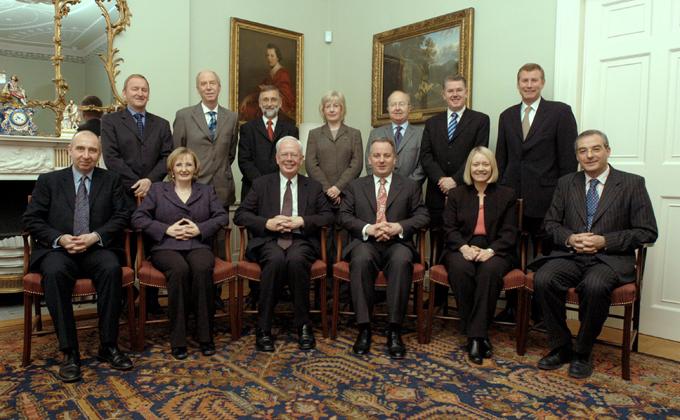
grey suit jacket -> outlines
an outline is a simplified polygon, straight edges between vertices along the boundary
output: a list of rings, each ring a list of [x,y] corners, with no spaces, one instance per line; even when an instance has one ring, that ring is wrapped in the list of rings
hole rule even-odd
[[[309,131],[305,156],[306,169],[310,177],[321,183],[324,191],[335,185],[341,192],[350,181],[358,177],[361,172],[363,159],[362,150],[362,140],[360,131],[342,124],[339,129],[334,140],[327,123],[322,126]]]
[[[635,249],[645,243],[654,243],[658,235],[657,226],[651,202],[642,177],[611,168],[592,222],[591,232],[605,237],[606,247],[596,254],[597,258],[617,273],[621,282],[629,282],[634,280]],[[576,255],[566,244],[570,234],[586,232],[585,176],[583,170],[560,178],[551,204],[545,217],[545,228],[547,233],[552,236],[557,247],[549,256],[538,259],[529,267],[535,270],[551,258],[568,258]]]
[[[413,180],[420,184],[424,183],[425,177],[425,173],[420,162],[420,151],[423,132],[423,125],[419,126],[409,123],[403,135],[402,140],[397,150],[397,161],[395,169],[395,173]],[[366,159],[366,174],[371,175],[372,171],[368,163],[371,142],[377,138],[388,138],[394,141],[394,134],[392,128],[392,123],[371,129],[366,147],[365,155]]]
[[[201,103],[177,111],[173,126],[174,148],[182,146],[190,148],[197,154],[200,162],[200,169],[198,180],[201,183],[213,186],[220,200],[225,207],[235,203],[235,186],[231,166],[235,159],[238,141],[237,114],[221,106],[218,107],[216,136],[214,143],[211,139],[210,133],[202,107]]]

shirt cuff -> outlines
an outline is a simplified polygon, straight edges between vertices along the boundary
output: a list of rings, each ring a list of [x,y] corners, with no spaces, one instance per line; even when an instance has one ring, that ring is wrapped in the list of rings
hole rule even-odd
[[[363,241],[367,241],[369,238],[367,231],[367,230],[370,225],[371,224],[367,224],[363,227],[362,232],[362,239]]]
[[[52,245],[52,248],[61,248],[61,245],[60,247],[59,242],[60,238],[64,235],[59,235],[54,241]]]

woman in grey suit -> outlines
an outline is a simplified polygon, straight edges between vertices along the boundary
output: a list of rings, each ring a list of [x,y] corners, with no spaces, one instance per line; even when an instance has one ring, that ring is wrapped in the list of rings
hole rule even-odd
[[[361,134],[359,130],[344,125],[344,119],[346,112],[345,98],[343,94],[337,91],[331,91],[322,97],[319,109],[325,124],[309,132],[307,143],[306,158],[305,162],[307,171],[310,177],[321,183],[325,193],[335,208],[340,204],[342,192],[349,182],[359,176],[363,167],[363,155]]]
[[[168,288],[168,302],[170,322],[170,339],[173,356],[177,359],[187,358],[186,314],[191,309],[196,315],[196,337],[202,353],[208,357],[216,352],[213,340],[214,290],[212,281],[214,265],[214,256],[211,249],[212,239],[221,227],[228,223],[228,216],[213,187],[195,182],[199,172],[199,163],[195,152],[180,146],[167,157],[167,170],[172,182],[159,182],[152,184],[150,191],[132,216],[132,224],[136,229],[140,229],[154,241],[150,259],[153,265],[166,275]]]

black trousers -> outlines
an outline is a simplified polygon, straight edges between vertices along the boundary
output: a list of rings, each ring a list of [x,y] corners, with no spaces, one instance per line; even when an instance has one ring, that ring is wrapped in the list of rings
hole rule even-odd
[[[213,325],[215,309],[213,280],[214,262],[214,256],[210,249],[204,248],[199,248],[188,251],[160,250],[152,252],[151,261],[156,268],[164,273],[167,279],[168,293],[168,310],[170,321],[170,339],[171,347],[186,347],[187,315],[190,311],[194,313],[196,318],[196,338],[199,343],[207,343],[212,341],[213,333]]]
[[[612,291],[621,284],[615,272],[594,256],[579,255],[572,258],[557,258],[547,261],[536,273],[534,279],[534,297],[540,304],[543,311],[545,324],[549,334],[549,341],[551,350],[562,346],[571,346],[571,333],[567,326],[566,319],[566,293],[569,288],[575,287],[579,297],[579,314],[580,326],[574,349],[579,354],[589,354],[597,337],[600,333],[608,315]]]
[[[389,323],[401,325],[406,315],[409,295],[413,274],[413,254],[410,248],[401,243],[393,242],[382,243],[378,242],[363,242],[358,244],[351,250],[349,258],[351,287],[352,300],[356,313],[357,323],[361,324],[370,322],[373,309],[375,287],[374,286],[378,273],[382,270],[387,280],[386,295]]]
[[[260,291],[258,305],[258,327],[264,331],[270,331],[272,326],[273,313],[280,293],[284,284],[288,283],[293,299],[295,328],[299,328],[305,324],[310,324],[309,305],[311,266],[318,256],[318,252],[306,239],[294,238],[291,246],[284,251],[275,240],[266,243],[254,250],[257,261],[261,267],[261,274]]]
[[[503,276],[510,270],[510,263],[504,258],[495,255],[485,262],[477,262],[465,260],[461,252],[457,251],[447,251],[443,258],[448,274],[448,281],[455,294],[461,321],[461,333],[470,338],[488,338],[488,328],[493,319],[497,302],[503,283]]]
[[[79,351],[77,333],[72,303],[72,294],[76,279],[81,278],[92,278],[97,294],[97,309],[99,317],[98,321],[100,342],[102,346],[116,346],[118,337],[119,321],[121,310],[121,293],[122,271],[119,259],[113,251],[96,247],[80,254],[70,254],[62,249],[53,250],[45,255],[40,262],[40,271],[42,275],[42,286],[44,290],[46,303],[58,336],[59,346],[60,351]]]

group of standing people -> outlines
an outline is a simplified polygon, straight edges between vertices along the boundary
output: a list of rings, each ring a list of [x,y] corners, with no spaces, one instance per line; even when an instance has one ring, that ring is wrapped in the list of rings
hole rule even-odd
[[[539,368],[554,369],[568,362],[573,377],[586,377],[592,372],[591,347],[604,322],[608,296],[616,285],[633,279],[629,264],[636,245],[656,240],[656,225],[650,201],[640,177],[615,170],[608,165],[609,143],[604,133],[589,130],[577,136],[575,119],[568,105],[541,98],[545,75],[538,64],[526,64],[517,71],[517,86],[523,102],[506,109],[500,116],[496,154],[488,149],[490,117],[467,107],[467,81],[459,75],[445,78],[441,95],[448,108],[419,127],[409,123],[410,97],[399,90],[389,95],[387,107],[391,123],[372,130],[364,153],[360,131],[345,124],[346,106],[344,95],[334,90],[323,96],[319,109],[325,124],[310,131],[305,154],[295,124],[279,112],[285,101],[276,85],[262,84],[257,100],[261,115],[238,128],[238,115],[218,105],[221,83],[214,71],[200,71],[195,80],[201,103],[176,112],[173,134],[167,121],[146,111],[150,87],[145,77],[136,73],[126,79],[123,90],[127,109],[102,116],[101,141],[89,131],[78,132],[69,149],[74,166],[59,172],[59,185],[51,174],[40,176],[23,221],[43,250],[32,254],[32,267],[43,273],[45,285],[54,281],[55,293],[46,295],[65,357],[59,376],[69,382],[80,378],[77,340],[71,326],[70,288],[78,275],[92,276],[100,296],[99,309],[111,315],[100,319],[102,349],[99,354],[115,368],[131,369],[131,360],[116,348],[117,324],[111,321],[120,311],[120,282],[99,280],[112,275],[117,249],[109,245],[131,214],[132,225],[146,233],[151,262],[168,277],[171,355],[179,360],[187,357],[187,313],[196,313],[196,337],[204,356],[215,354],[212,320],[216,301],[211,276],[214,258],[210,246],[217,231],[228,223],[227,208],[236,201],[231,163],[236,159],[243,175],[241,201],[233,222],[247,227],[250,235],[246,255],[262,267],[257,299],[259,315],[255,340],[257,351],[274,351],[273,310],[283,285],[289,285],[295,309],[294,321],[300,349],[309,350],[316,345],[309,313],[310,266],[319,256],[320,227],[336,223],[349,235],[341,257],[349,262],[350,288],[359,331],[352,349],[359,356],[371,351],[374,283],[380,270],[386,276],[388,317],[386,352],[394,359],[404,358],[407,350],[401,336],[417,252],[413,239],[418,230],[431,226],[440,232],[436,239],[456,297],[470,361],[479,365],[493,353],[488,334],[505,273],[515,266],[518,230],[517,197],[524,200],[523,224],[545,256],[537,258],[536,293],[551,339],[551,352],[539,362]],[[564,296],[569,287],[577,287],[581,296],[581,327],[574,351],[564,317]],[[51,188],[59,188],[75,206],[55,212]],[[89,262],[94,252],[111,254],[106,276]],[[99,178],[107,179],[106,199],[97,201],[107,211],[95,217],[94,197],[99,197]],[[82,225],[81,197],[89,197],[89,227],[76,234],[75,228]],[[109,172],[93,167],[101,152]],[[304,161],[309,177],[298,173]],[[365,158],[367,175],[359,178]],[[422,184],[428,181],[423,204]]]

